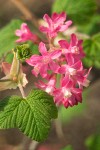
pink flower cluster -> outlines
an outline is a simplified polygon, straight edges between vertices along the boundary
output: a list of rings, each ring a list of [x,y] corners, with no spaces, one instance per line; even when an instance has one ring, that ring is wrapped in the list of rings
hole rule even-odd
[[[46,13],[43,18],[47,24],[47,27],[43,26],[40,26],[40,28],[41,32],[46,33],[49,38],[52,38],[58,35],[56,34],[59,32],[65,31],[67,28],[68,30],[68,28],[72,23],[72,21],[70,20],[65,22],[66,18],[66,15],[63,11],[61,14],[53,13],[51,17],[51,19]]]
[[[81,60],[85,55],[83,51],[82,44],[82,40],[78,40],[75,34],[71,34],[70,42],[63,40],[58,41],[59,46],[57,47],[55,46],[53,41],[58,34],[60,32],[64,31],[71,25],[72,21],[66,21],[65,23],[66,18],[66,14],[64,12],[60,14],[54,13],[53,14],[51,18],[46,14],[44,15],[44,19],[47,24],[47,26],[41,26],[40,29],[42,32],[46,34],[48,41],[48,47],[45,43],[41,42],[40,41],[39,47],[39,51],[41,55],[33,55],[28,59],[26,61],[29,65],[33,66],[32,74],[33,73],[37,78],[39,74],[44,80],[41,81],[41,80],[37,83],[36,84],[37,87],[45,91],[54,97],[54,100],[57,105],[61,105],[63,104],[66,108],[70,106],[76,105],[79,103],[77,102],[82,102],[82,96],[83,86],[87,87],[89,85],[89,81],[87,78],[89,73],[91,69],[87,70],[83,68],[83,65]]]

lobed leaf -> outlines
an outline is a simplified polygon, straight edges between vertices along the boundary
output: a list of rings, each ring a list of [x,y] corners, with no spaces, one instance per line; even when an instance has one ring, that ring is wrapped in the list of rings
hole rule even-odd
[[[100,33],[96,34],[89,39],[86,39],[83,44],[84,44],[83,47],[84,45],[84,50],[86,54],[86,56],[83,60],[84,64],[88,67],[93,66],[96,68],[100,68]]]
[[[46,139],[48,135],[50,128],[51,123],[51,119],[53,119],[57,118],[57,109],[53,101],[53,98],[45,92],[44,92],[40,90],[32,90],[26,99],[16,96],[11,96],[6,98],[0,102],[0,127],[1,129],[14,128],[18,128],[26,135],[32,139],[38,141],[42,141]]]
[[[93,16],[88,24],[79,25],[77,26],[78,28],[78,32],[83,33],[84,33],[91,36],[98,33],[99,31],[100,33],[100,15],[96,13],[95,12],[95,16],[94,14]]]

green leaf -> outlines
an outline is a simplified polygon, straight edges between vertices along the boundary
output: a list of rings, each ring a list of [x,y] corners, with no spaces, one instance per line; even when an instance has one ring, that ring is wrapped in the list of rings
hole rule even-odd
[[[89,23],[84,25],[83,23],[83,25],[79,25],[77,26],[78,28],[78,32],[84,33],[88,35],[92,35],[91,36],[98,33],[100,30],[100,15],[99,14],[95,14],[95,16],[94,14]]]
[[[13,53],[10,53],[6,55],[5,61],[11,64],[13,60]]]
[[[67,13],[68,17],[72,19],[73,21],[74,22],[78,24],[84,24],[88,22],[95,12],[96,8],[96,5],[94,0],[85,0],[87,1],[81,0],[61,0],[63,1],[59,0],[55,0],[54,4],[53,5],[52,11],[54,12],[58,12],[59,13],[63,11],[65,11]]]
[[[92,37],[90,39],[86,39],[83,44],[84,50],[86,54],[86,56],[83,60],[84,64],[88,67],[93,66],[96,68],[100,68],[100,33],[96,34]]]
[[[56,118],[57,118],[57,109],[53,101],[53,98],[45,92],[44,92],[40,90],[32,90],[26,99],[16,96],[11,96],[6,98],[0,102],[0,127],[1,129],[14,128],[18,128],[26,135],[32,139],[38,141],[42,141],[46,139],[48,135],[50,128],[51,123],[51,119]]]
[[[88,148],[88,150],[100,150],[100,134],[95,134],[90,136],[86,139],[85,144]]]
[[[70,145],[69,145],[63,149],[61,150],[73,150],[72,146]]]
[[[13,49],[16,45],[15,41],[19,38],[15,35],[15,30],[20,28],[20,26],[22,22],[21,20],[14,20],[10,22],[10,23],[0,30],[0,58],[2,55],[3,54],[7,52],[12,50],[12,47]]]

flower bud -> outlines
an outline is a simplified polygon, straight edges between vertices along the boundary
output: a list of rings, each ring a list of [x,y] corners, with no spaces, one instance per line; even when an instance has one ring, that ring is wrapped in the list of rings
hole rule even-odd
[[[17,50],[17,58],[20,60],[24,60],[30,57],[31,57],[32,53],[31,49],[30,49],[28,44],[24,44],[22,45],[18,45],[15,49],[16,52]]]

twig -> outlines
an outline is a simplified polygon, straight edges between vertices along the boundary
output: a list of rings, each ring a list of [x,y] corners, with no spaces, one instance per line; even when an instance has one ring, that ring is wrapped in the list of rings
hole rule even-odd
[[[22,145],[22,149],[20,150],[36,150],[37,146],[39,143],[36,141],[31,141],[25,136],[24,135],[22,142],[21,147]]]
[[[62,124],[60,120],[58,119],[54,120],[54,121],[56,133],[59,139],[63,139],[64,137],[64,133],[62,128]]]
[[[22,12],[25,17],[26,18],[32,22],[37,31],[37,33],[40,39],[42,40],[46,40],[46,38],[39,30],[39,24],[36,17],[35,17],[24,3],[20,0],[11,0],[12,3],[15,4],[16,7]]]
[[[36,150],[37,147],[39,143],[36,141],[32,141],[29,146],[29,150]]]
[[[23,14],[29,21],[30,19],[36,28],[37,28],[38,24],[38,22],[36,18],[27,7],[21,0],[11,0],[15,5]]]

